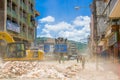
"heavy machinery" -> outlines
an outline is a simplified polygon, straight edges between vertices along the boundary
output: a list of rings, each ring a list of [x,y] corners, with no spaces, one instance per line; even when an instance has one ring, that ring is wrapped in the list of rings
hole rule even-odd
[[[25,43],[21,42],[15,42],[11,36],[6,32],[0,32],[0,50],[1,48],[0,53],[0,57],[2,57],[2,59],[6,61],[7,60],[14,61],[29,60],[43,60],[44,52],[41,50],[35,48],[29,49],[27,51]]]

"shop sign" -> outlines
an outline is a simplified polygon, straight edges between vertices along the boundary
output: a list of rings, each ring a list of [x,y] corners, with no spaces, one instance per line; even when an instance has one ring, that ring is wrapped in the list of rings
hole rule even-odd
[[[114,34],[110,37],[108,42],[109,46],[110,46],[116,43],[117,41],[117,34],[116,33]]]
[[[7,30],[10,30],[15,32],[20,33],[20,26],[18,24],[11,22],[13,21],[7,20],[6,25]]]

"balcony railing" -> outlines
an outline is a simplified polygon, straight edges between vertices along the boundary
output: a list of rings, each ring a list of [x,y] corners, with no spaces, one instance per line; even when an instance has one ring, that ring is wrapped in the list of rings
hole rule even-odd
[[[11,0],[16,4],[18,4],[18,0]]]
[[[25,18],[21,16],[20,17],[19,19],[22,24],[27,24],[27,22]]]
[[[31,1],[29,2],[34,4],[34,0],[29,0]]]
[[[7,14],[10,15],[11,15],[11,8],[9,7],[7,7]]]
[[[26,12],[27,10],[27,6],[25,5],[26,4],[21,1],[20,2],[21,8],[25,10]]]
[[[34,24],[30,22],[30,27],[34,27]]]
[[[34,10],[33,12],[31,8],[28,8],[28,12],[32,15],[34,14]]]
[[[33,36],[29,34],[28,37],[28,39],[32,40],[33,38]]]
[[[17,14],[16,13],[13,9],[12,11],[12,17],[17,18]]]
[[[17,18],[17,15],[15,11],[9,7],[7,7],[7,14],[11,15],[13,18]]]
[[[21,37],[26,38],[27,37],[25,32],[21,32],[20,35]]]
[[[26,19],[23,17],[22,19],[24,22],[25,23],[26,23]]]

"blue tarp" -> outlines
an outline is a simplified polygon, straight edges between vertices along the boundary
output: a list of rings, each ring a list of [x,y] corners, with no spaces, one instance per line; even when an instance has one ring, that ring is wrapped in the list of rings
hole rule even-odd
[[[55,52],[66,53],[67,51],[67,44],[56,44],[55,47]]]

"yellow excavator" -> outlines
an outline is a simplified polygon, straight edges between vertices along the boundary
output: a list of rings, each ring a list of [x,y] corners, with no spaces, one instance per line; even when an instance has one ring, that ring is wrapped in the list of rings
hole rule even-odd
[[[8,61],[20,61],[24,60],[22,61],[37,60],[43,60],[44,56],[44,51],[40,50],[36,48],[28,49],[27,51],[25,44],[22,42],[18,42],[14,41],[14,39],[10,36],[12,35],[10,35],[6,32],[0,32],[0,50],[1,48],[0,53],[0,58],[1,56],[3,60]]]

